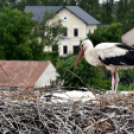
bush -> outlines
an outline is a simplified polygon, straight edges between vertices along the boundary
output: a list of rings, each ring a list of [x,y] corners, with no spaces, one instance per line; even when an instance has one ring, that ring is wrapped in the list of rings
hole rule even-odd
[[[129,90],[129,89],[128,85],[123,84],[125,85],[121,84],[119,84],[118,89],[120,91],[125,91]]]
[[[102,89],[109,90],[111,89],[111,81],[109,80],[102,80],[102,82],[101,80],[99,84],[101,85],[99,85]]]
[[[92,41],[94,45],[96,45],[102,42],[121,42],[122,26],[122,24],[120,23],[115,23],[111,24],[112,25],[101,27],[103,26],[98,26],[98,27],[94,32],[93,34],[89,32],[88,34],[88,38]]]
[[[132,83],[130,84],[128,89],[133,91],[134,89],[134,83]]]
[[[57,64],[58,66],[57,65],[57,70],[60,75],[61,76],[57,78],[59,79],[63,79],[64,81],[64,86],[74,86],[79,87],[84,86],[85,88],[85,85],[75,76],[68,71],[70,70],[76,74],[77,76],[81,77],[81,78],[87,85],[88,83],[90,87],[91,86],[95,88],[102,88],[106,87],[107,84],[101,84],[103,83],[102,80],[103,75],[102,74],[100,71],[100,67],[94,67],[89,64],[85,61],[84,56],[79,63],[75,69],[74,66],[77,59],[77,56],[70,56],[65,58],[67,59],[65,61],[63,57],[61,61],[59,61],[57,62],[61,64]]]
[[[52,52],[48,51],[45,51],[44,54],[44,60],[50,60],[55,66],[58,59],[58,55],[59,55],[57,51],[50,51]]]

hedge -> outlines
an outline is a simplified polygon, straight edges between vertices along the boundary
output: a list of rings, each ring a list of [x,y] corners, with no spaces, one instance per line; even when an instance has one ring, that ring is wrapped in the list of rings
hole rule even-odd
[[[45,60],[50,60],[55,66],[59,55],[57,51],[45,51],[44,54],[44,60],[47,61]]]

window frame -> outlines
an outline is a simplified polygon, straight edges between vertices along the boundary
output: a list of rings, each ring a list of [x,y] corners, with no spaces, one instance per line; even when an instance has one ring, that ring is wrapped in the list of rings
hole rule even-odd
[[[67,22],[66,21],[68,20],[68,16],[66,15],[63,16],[63,21]],[[66,19],[65,20],[65,18],[66,18]]]
[[[73,48],[73,53],[74,55],[78,55],[79,52],[79,45],[74,45]],[[78,49],[76,54],[75,52],[75,48],[77,48]]]
[[[66,27],[67,31],[66,32],[66,36],[64,34],[64,37],[69,37],[68,36],[68,26],[63,26]]]
[[[67,55],[68,53],[68,46],[67,45],[63,45],[63,55]],[[64,49],[65,47],[66,49],[67,50]],[[66,51],[66,52],[65,53],[65,51]]]
[[[75,37],[79,37],[79,28],[73,28],[73,36]],[[75,35],[75,30],[77,30],[77,35]]]

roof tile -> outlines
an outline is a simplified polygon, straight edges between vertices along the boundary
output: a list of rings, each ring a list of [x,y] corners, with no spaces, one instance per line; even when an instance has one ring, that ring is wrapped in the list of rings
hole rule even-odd
[[[26,12],[33,12],[34,14],[33,18],[31,19],[38,21],[38,20],[42,21],[43,20],[43,16],[46,10],[47,11],[55,11],[53,12],[57,13],[63,9],[64,8],[68,9],[68,10],[74,14],[83,21],[87,24],[90,25],[99,24],[101,23],[89,14],[86,12],[81,8],[77,6],[26,6],[25,9]]]
[[[33,87],[35,83],[36,83],[38,79],[42,74],[45,70],[46,68],[50,63],[50,61],[44,62],[46,61],[9,61],[1,60],[0,63],[1,66],[0,71],[0,86],[7,86],[24,87]]]

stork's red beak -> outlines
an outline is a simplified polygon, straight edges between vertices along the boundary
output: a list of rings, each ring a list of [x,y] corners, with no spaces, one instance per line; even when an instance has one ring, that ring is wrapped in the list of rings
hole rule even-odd
[[[75,64],[75,69],[77,65],[82,57],[84,53],[84,50],[82,48],[78,56],[77,60]]]

